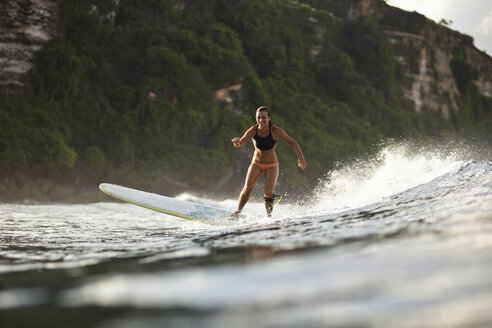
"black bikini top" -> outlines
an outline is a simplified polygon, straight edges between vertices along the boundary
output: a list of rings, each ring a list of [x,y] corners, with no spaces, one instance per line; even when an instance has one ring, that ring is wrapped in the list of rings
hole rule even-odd
[[[275,145],[277,141],[273,139],[273,137],[271,133],[271,125],[270,128],[269,135],[264,138],[260,137],[258,134],[258,126],[256,132],[256,133],[253,138],[255,141],[255,147],[261,150],[264,151],[272,149]]]

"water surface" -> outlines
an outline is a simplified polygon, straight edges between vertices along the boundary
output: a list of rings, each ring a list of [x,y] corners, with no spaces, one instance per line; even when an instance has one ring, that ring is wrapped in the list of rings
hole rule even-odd
[[[26,326],[67,326],[115,327],[170,326],[199,327],[426,327],[486,327],[492,324],[492,163],[426,154],[410,155],[398,149],[386,149],[377,165],[345,167],[335,172],[320,184],[316,198],[310,204],[296,205],[283,200],[275,209],[275,217],[265,218],[263,204],[252,202],[247,204],[244,211],[247,217],[230,226],[213,226],[172,217],[128,204],[108,202],[82,205],[64,204],[0,204],[0,321],[3,327]],[[236,200],[220,202],[182,194],[181,198],[233,209]]]

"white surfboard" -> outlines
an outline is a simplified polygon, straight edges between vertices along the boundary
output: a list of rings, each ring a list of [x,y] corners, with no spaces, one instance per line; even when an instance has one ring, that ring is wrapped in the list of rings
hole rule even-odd
[[[101,191],[114,198],[149,209],[185,219],[203,222],[208,224],[217,225],[227,224],[229,220],[229,213],[227,210],[208,206],[176,199],[152,193],[107,183],[102,183],[99,187]]]

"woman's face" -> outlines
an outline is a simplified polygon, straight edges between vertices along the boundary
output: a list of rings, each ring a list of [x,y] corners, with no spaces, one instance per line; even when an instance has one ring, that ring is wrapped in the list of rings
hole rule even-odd
[[[260,111],[256,112],[256,118],[257,124],[261,127],[268,127],[268,125],[270,121],[270,117],[266,111]]]

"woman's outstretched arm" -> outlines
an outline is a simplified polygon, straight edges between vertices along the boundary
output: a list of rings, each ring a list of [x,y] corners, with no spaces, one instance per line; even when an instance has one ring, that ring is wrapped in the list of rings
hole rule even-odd
[[[241,138],[237,137],[231,139],[231,140],[234,145],[234,147],[239,148],[245,144],[246,144],[249,139],[253,137],[256,131],[256,127],[255,125],[253,126],[247,130]]]
[[[287,143],[293,148],[296,153],[298,157],[298,166],[302,169],[306,168],[307,167],[307,163],[303,156],[302,151],[298,143],[283,130],[281,128],[277,127],[276,127],[275,131],[279,138],[286,142]]]

